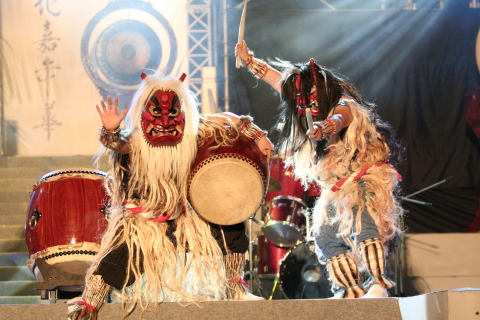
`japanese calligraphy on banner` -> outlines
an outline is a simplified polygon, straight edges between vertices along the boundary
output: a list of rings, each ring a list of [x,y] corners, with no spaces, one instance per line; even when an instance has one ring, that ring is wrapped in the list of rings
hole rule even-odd
[[[140,73],[168,72],[175,75],[188,72],[187,21],[186,0],[154,0],[150,1],[136,0],[21,0],[2,0],[1,21],[3,104],[5,129],[6,155],[33,156],[93,155],[99,147],[98,134],[101,123],[95,105],[108,96],[120,97],[120,108],[127,108],[134,91],[141,81]]]

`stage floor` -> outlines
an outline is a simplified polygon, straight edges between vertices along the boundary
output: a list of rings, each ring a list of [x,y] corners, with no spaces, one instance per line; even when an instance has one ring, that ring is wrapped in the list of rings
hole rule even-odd
[[[311,320],[315,319],[330,320],[346,319],[377,320],[475,320],[480,319],[480,288],[461,288],[463,289],[443,291],[402,298],[358,299],[275,300],[255,301],[230,301],[206,302],[198,304],[182,305],[175,303],[164,303],[149,312],[142,313],[139,307],[126,319],[158,319],[179,320],[192,319],[197,320],[246,319],[265,320],[269,319],[280,320],[286,319]],[[63,304],[44,304],[40,305],[0,305],[0,319],[10,320],[15,319],[29,320],[38,319],[66,319],[67,305]],[[108,303],[101,308],[97,320],[114,320],[121,319],[123,315],[122,304]]]

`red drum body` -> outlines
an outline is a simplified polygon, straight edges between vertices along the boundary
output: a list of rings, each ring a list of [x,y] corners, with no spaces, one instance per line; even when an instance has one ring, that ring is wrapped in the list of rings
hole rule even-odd
[[[280,268],[280,264],[282,260],[288,251],[288,248],[283,248],[275,245],[267,240],[265,236],[262,235],[257,238],[258,239],[257,254],[258,252],[257,271],[258,275],[265,275],[263,276],[272,275],[278,275]]]
[[[188,198],[195,211],[207,221],[221,225],[233,225],[244,221],[257,212],[262,204],[266,193],[269,176],[267,161],[257,145],[251,139],[241,136],[229,147],[216,147],[215,139],[208,139],[199,149],[188,183]]]
[[[328,298],[334,296],[330,289],[330,283],[328,279],[327,271],[325,266],[320,264],[314,250],[314,242],[302,242],[290,250],[281,261],[280,266],[279,278],[282,290],[289,299],[309,299]]]
[[[295,180],[292,168],[285,169],[285,166],[282,157],[275,155],[272,158],[270,166],[270,176],[280,182],[282,186],[282,190],[276,191],[268,192],[265,198],[266,203],[270,201],[275,197],[282,195],[286,195],[298,198],[303,199],[304,189],[299,180]]]
[[[266,223],[264,229],[264,233],[268,240],[277,245],[283,247],[289,247],[293,246],[302,240],[306,224],[306,217],[303,215],[306,209],[306,204],[301,199],[290,196],[278,196],[272,199],[270,209],[266,218]]]
[[[54,171],[45,175],[34,185],[30,197],[26,220],[25,234],[27,248],[30,258],[27,264],[32,272],[36,275],[38,280],[42,281],[40,272],[35,267],[35,258],[43,258],[49,265],[58,264],[64,271],[72,273],[84,273],[98,250],[101,239],[108,223],[105,217],[105,210],[109,199],[103,186],[103,180],[107,174],[101,171],[89,169],[65,169]]]

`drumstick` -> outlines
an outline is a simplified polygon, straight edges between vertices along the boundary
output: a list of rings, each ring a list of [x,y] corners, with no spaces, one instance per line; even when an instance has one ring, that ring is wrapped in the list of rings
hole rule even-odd
[[[309,132],[313,132],[314,127],[313,126],[313,119],[312,115],[311,110],[310,108],[306,108],[305,111],[306,116],[309,130],[311,131]],[[314,149],[316,149],[317,141],[311,140],[312,141],[312,145]]]
[[[311,113],[311,109],[310,108],[306,108],[305,110],[308,126],[309,130],[312,132],[314,128],[313,127],[313,118]]]
[[[246,12],[247,0],[244,0],[244,4],[241,18],[240,22],[238,38],[238,44],[242,44],[243,42],[244,35],[244,31]],[[236,68],[240,68],[241,66],[241,60],[239,56],[237,54],[236,61]]]

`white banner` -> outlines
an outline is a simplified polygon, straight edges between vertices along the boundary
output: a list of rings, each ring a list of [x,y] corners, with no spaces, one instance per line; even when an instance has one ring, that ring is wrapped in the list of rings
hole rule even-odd
[[[121,108],[127,108],[133,92],[140,82],[140,72],[150,74],[156,71],[170,70],[175,76],[188,71],[188,45],[186,0],[154,0],[147,2],[139,0],[20,0],[1,0],[2,64],[2,79],[4,91],[4,107],[6,155],[33,156],[93,155],[99,147],[98,130],[101,124],[95,105],[108,96],[119,96]]]

